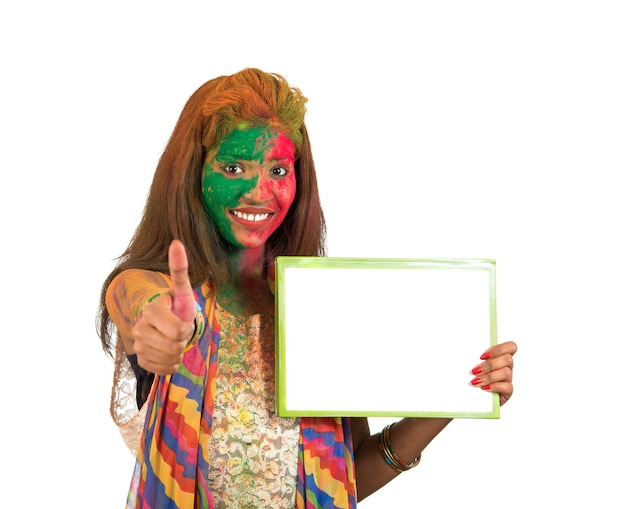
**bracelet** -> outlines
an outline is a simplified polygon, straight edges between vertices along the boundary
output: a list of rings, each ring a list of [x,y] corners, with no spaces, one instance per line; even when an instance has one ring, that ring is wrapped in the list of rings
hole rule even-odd
[[[186,349],[188,349],[193,346],[202,335],[204,331],[204,319],[202,313],[202,309],[199,303],[195,301],[196,311],[196,315],[194,321],[195,328],[192,336],[190,340],[188,341]]]
[[[418,465],[421,459],[421,455],[417,457],[410,463],[406,463],[399,458],[391,445],[390,438],[390,431],[392,424],[385,426],[379,436],[379,449],[385,462],[391,467],[399,473],[401,473],[411,469]]]

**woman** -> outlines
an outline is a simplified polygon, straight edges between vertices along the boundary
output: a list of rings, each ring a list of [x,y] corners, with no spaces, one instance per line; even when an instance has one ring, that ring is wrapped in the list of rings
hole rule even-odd
[[[279,76],[247,68],[239,73],[211,80],[198,89],[187,102],[155,172],[143,217],[125,253],[102,287],[100,333],[104,349],[112,353],[114,332],[116,367],[111,411],[130,447],[138,452],[127,507],[350,507],[420,461],[421,452],[448,423],[449,419],[405,419],[372,436],[366,418],[279,418],[273,413],[274,389],[273,259],[281,255],[318,256],[325,255],[325,224],[318,193],[314,166],[304,119],[306,98]],[[502,404],[511,396],[514,343],[505,343],[490,348],[472,372],[480,375],[471,382],[484,391],[499,392]]]

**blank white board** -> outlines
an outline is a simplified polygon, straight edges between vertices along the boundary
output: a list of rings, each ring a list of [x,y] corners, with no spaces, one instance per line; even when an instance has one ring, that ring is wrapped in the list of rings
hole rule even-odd
[[[282,416],[374,416],[499,418],[499,397],[470,385],[471,369],[485,350],[497,342],[495,284],[495,262],[491,260],[467,259],[384,259],[309,257],[277,257],[276,262],[276,412]]]

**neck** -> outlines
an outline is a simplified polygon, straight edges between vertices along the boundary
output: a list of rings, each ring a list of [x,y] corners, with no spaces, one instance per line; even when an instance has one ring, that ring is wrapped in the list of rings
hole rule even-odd
[[[239,280],[254,279],[263,277],[265,258],[265,247],[247,249],[237,249],[232,252],[230,256],[230,263],[232,275],[234,280]]]
[[[234,314],[254,314],[266,311],[273,302],[273,296],[268,286],[265,271],[265,247],[250,249],[239,249],[232,252],[230,259],[232,276],[231,280],[220,285],[218,292],[218,301],[223,308]]]

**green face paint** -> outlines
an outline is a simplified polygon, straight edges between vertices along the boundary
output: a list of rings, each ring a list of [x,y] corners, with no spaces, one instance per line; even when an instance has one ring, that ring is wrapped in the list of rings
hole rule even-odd
[[[262,165],[272,142],[279,134],[275,131],[270,130],[266,127],[247,127],[243,123],[241,128],[233,131],[219,146],[215,159],[220,163],[227,164],[241,160],[256,161]]]
[[[249,179],[239,178],[237,179],[229,178],[224,175],[213,170],[209,163],[205,163],[202,183],[203,199],[210,215],[223,237],[230,242],[241,247],[234,236],[231,223],[228,216],[227,209],[233,209],[238,206],[241,196],[251,191],[257,185],[258,175]]]

